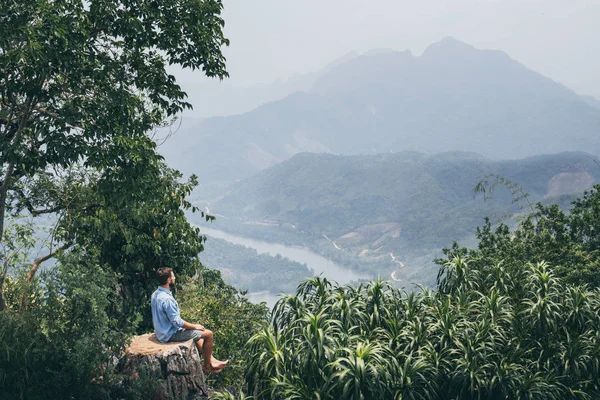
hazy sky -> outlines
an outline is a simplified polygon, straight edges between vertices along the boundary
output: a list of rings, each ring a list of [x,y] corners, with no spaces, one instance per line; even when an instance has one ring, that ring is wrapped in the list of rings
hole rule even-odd
[[[225,33],[232,45],[225,50],[232,84],[245,85],[288,78],[295,73],[302,73],[319,69],[332,60],[353,50],[363,52],[374,48],[409,49],[416,55],[420,55],[426,46],[447,36],[451,36],[480,48],[501,49],[530,68],[566,85],[581,94],[590,94],[600,99],[600,0],[300,0],[224,0]],[[197,80],[202,78],[185,73],[178,75],[184,80]]]

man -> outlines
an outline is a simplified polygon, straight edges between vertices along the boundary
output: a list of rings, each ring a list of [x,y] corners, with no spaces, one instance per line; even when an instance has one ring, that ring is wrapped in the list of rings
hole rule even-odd
[[[172,268],[159,268],[157,271],[157,277],[160,284],[158,288],[152,295],[151,300],[153,323],[157,339],[162,343],[173,342],[181,342],[193,339],[200,353],[201,351],[205,360],[202,368],[205,373],[218,373],[227,365],[228,361],[219,361],[212,356],[213,340],[213,332],[203,327],[202,325],[192,324],[183,320],[180,316],[178,304],[171,293],[170,288],[175,282],[175,277]]]

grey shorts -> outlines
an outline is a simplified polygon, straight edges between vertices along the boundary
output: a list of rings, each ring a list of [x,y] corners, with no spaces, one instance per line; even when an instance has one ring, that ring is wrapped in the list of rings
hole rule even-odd
[[[182,329],[173,334],[169,340],[169,342],[184,342],[193,339],[195,343],[196,342],[201,339],[203,331],[197,330],[193,330]]]

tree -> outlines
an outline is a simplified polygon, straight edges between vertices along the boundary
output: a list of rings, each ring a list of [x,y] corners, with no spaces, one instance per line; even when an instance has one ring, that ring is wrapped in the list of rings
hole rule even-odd
[[[536,212],[532,213],[513,230],[507,225],[502,223],[494,227],[488,219],[482,227],[477,229],[478,249],[462,248],[455,243],[450,249],[443,249],[446,257],[436,261],[442,266],[438,280],[447,272],[444,267],[448,261],[458,257],[468,257],[483,271],[502,261],[512,274],[525,263],[547,261],[552,267],[554,273],[571,283],[588,285],[592,287],[600,287],[600,240],[598,234],[600,230],[600,184],[596,186],[572,203],[572,208],[567,212],[562,211],[557,205],[546,206],[542,204],[536,204]]]
[[[150,134],[154,127],[167,123],[189,105],[185,100],[185,93],[167,71],[169,65],[201,70],[207,77],[227,77],[221,48],[229,43],[222,33],[221,0],[26,0],[20,1],[6,0],[0,8],[0,252],[0,341],[3,350],[0,365],[0,391],[10,398],[106,398],[100,387],[110,380],[109,360],[123,349],[128,335],[148,327],[147,294],[153,285],[152,272],[158,266],[173,266],[183,277],[195,273],[205,237],[185,219],[186,211],[197,211],[186,199],[196,182],[194,175],[186,183],[180,174],[164,165]],[[51,224],[45,251],[33,257],[30,252],[38,251],[40,226]],[[41,264],[54,257],[57,265],[41,273]]]
[[[227,77],[221,47],[228,44],[222,33],[223,21],[220,16],[222,5],[219,0],[131,1],[96,0],[90,2],[78,1],[25,0],[6,2],[0,11],[0,146],[2,179],[0,183],[0,240],[3,232],[5,214],[14,201],[25,201],[15,189],[23,179],[35,177],[53,168],[67,168],[80,160],[84,166],[107,172],[145,157],[159,158],[153,150],[155,145],[147,136],[147,132],[190,105],[184,101],[185,94],[172,76],[166,72],[166,65],[178,65],[194,69],[201,68],[208,77]],[[32,210],[34,214],[57,211],[52,207]]]
[[[61,176],[70,174],[75,167],[91,175],[99,186],[116,182],[134,184],[141,168],[146,174],[160,176],[162,168],[155,144],[148,135],[149,131],[190,106],[185,100],[185,93],[165,68],[170,65],[202,70],[206,76],[222,78],[227,76],[221,48],[229,43],[223,35],[222,4],[220,0],[126,1],[102,0],[83,1],[79,0],[8,0],[0,8],[0,243],[4,240],[5,218],[26,209],[31,216],[60,213],[70,206],[64,199],[73,199],[85,190],[86,177],[74,190],[66,185],[61,192],[56,182]],[[79,211],[98,210],[96,203],[80,203]],[[140,189],[130,185],[122,195],[130,195]],[[53,248],[40,262],[58,253]],[[57,248],[70,246],[68,241]]]

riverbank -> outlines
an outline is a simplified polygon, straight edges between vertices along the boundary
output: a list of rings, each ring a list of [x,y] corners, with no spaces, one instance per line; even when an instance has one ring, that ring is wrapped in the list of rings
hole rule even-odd
[[[346,284],[355,281],[370,279],[368,275],[357,272],[343,265],[341,265],[322,256],[305,247],[284,245],[276,243],[272,243],[233,234],[216,229],[202,226],[202,233],[209,237],[213,237],[254,249],[261,254],[269,254],[273,256],[279,255],[302,264],[306,264],[309,269],[313,270],[315,275],[321,275],[340,284]]]
[[[322,276],[343,285],[353,282],[370,279],[368,275],[361,274],[342,265],[336,263],[304,247],[271,243],[237,235],[204,226],[200,226],[201,232],[209,238],[206,243],[207,249],[210,244],[211,238],[223,240],[232,244],[243,246],[254,250],[260,254],[267,254],[278,260],[284,261],[289,260],[305,265],[311,271],[313,276]],[[302,279],[296,279],[298,282],[288,282],[291,289],[284,292],[276,293],[271,290],[262,290],[249,292],[245,295],[249,300],[255,303],[265,302],[271,309],[283,294],[293,292]],[[220,269],[226,278],[232,268],[222,268],[221,265],[226,265],[227,254],[222,254],[222,262],[207,266],[213,268]],[[238,287],[244,291],[243,284]],[[293,280],[292,276],[288,277]]]

